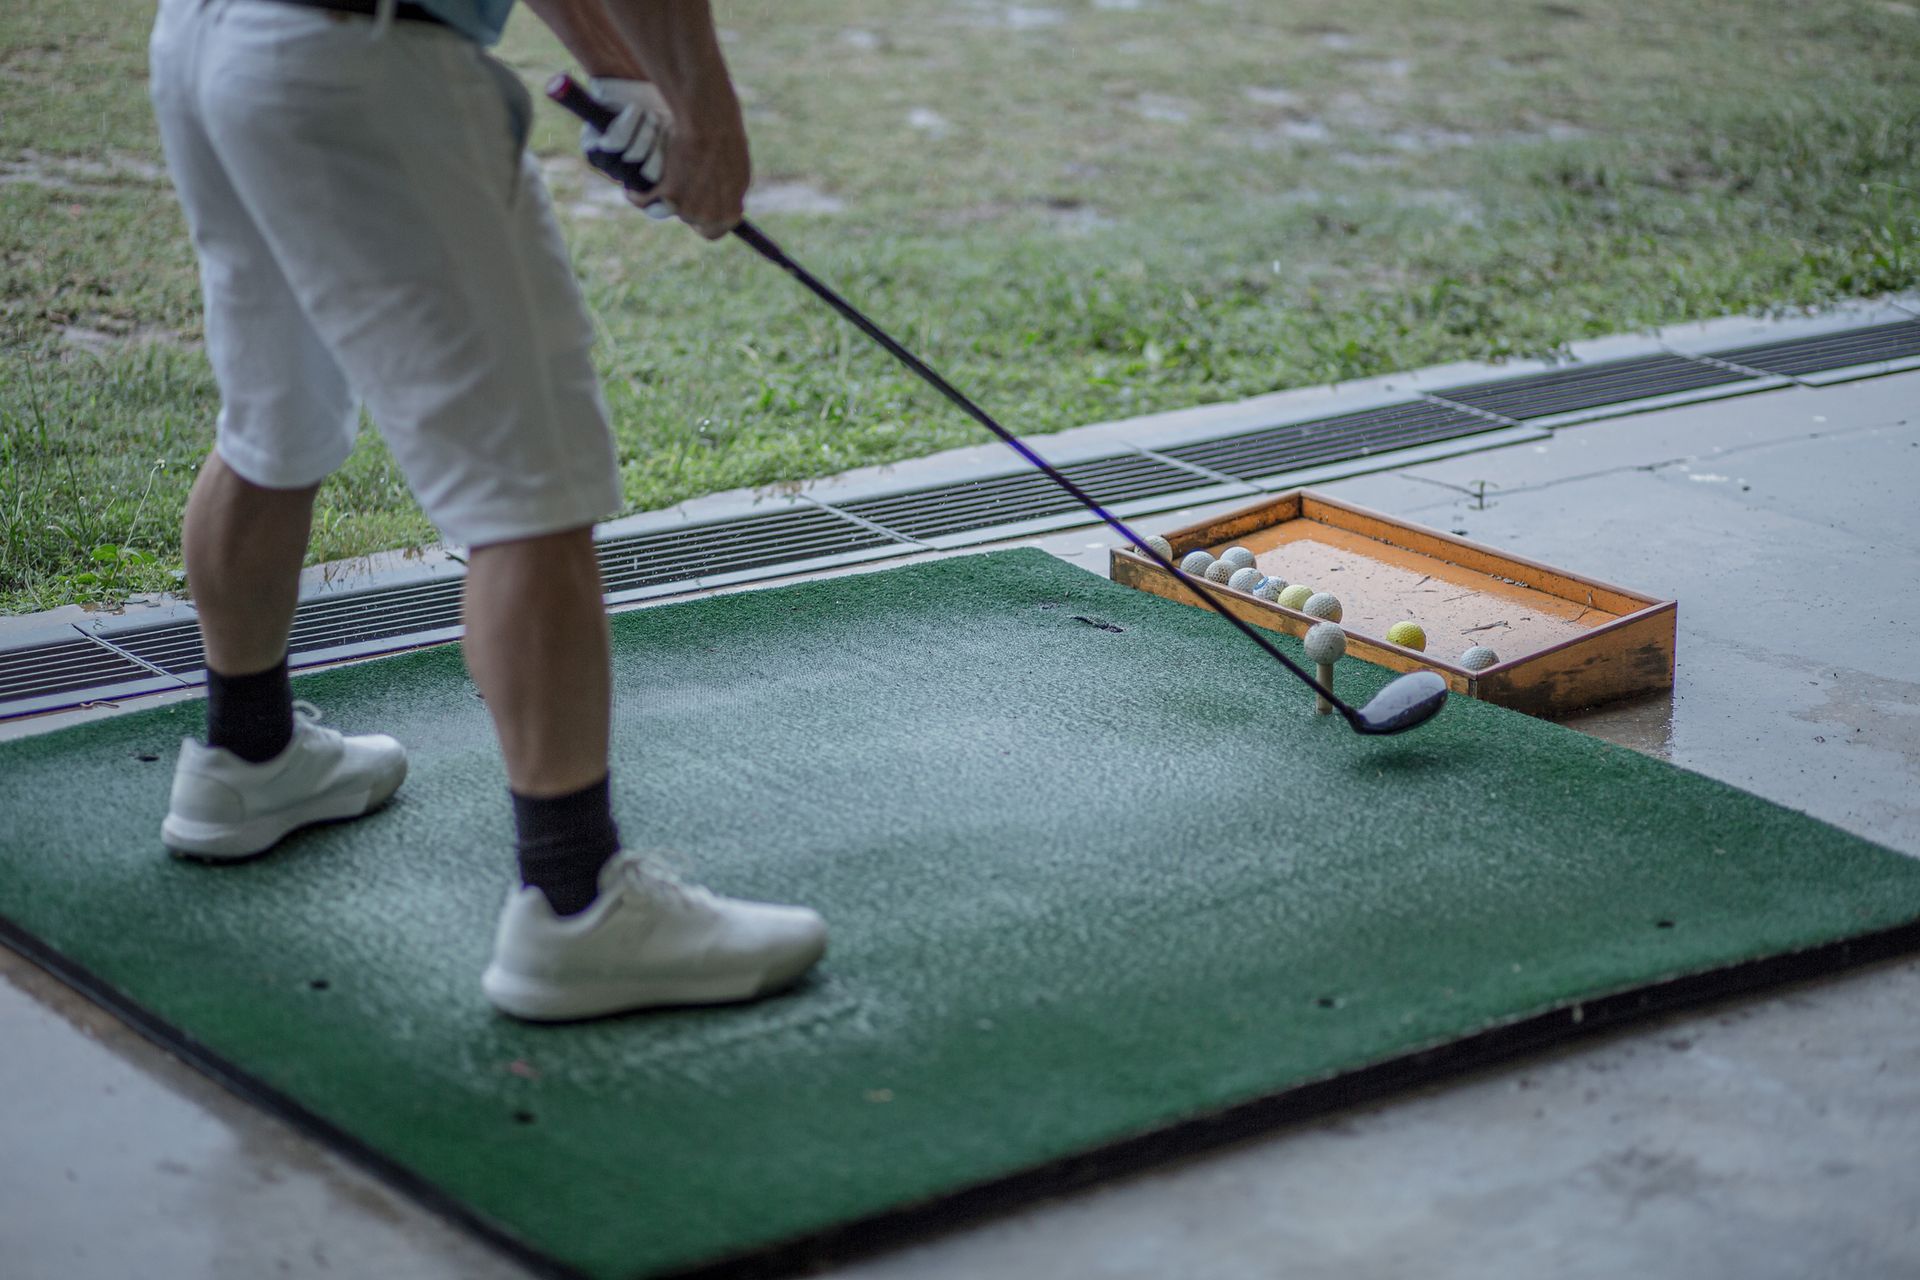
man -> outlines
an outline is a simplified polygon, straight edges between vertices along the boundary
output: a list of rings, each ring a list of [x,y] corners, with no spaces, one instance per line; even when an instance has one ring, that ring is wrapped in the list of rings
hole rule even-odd
[[[662,1005],[750,999],[794,983],[825,952],[826,927],[812,910],[722,899],[621,848],[609,801],[610,645],[590,527],[621,505],[614,451],[590,354],[591,330],[536,166],[523,149],[532,109],[525,87],[482,48],[499,37],[511,0],[162,0],[151,46],[151,88],[167,158],[201,260],[208,353],[223,395],[216,445],[188,501],[183,544],[209,671],[206,743],[183,742],[162,840],[177,853],[216,861],[257,855],[303,824],[361,816],[387,801],[407,771],[402,746],[385,735],[341,736],[289,696],[287,644],[317,485],[349,455],[360,403],[367,405],[420,501],[449,541],[470,546],[464,603],[467,665],[492,714],[512,795],[521,885],[508,898],[482,988],[499,1009],[522,1018],[557,1021]],[[583,144],[596,166],[659,183],[647,205],[715,239],[739,222],[750,169],[743,123],[705,0],[530,0],[622,114]]]

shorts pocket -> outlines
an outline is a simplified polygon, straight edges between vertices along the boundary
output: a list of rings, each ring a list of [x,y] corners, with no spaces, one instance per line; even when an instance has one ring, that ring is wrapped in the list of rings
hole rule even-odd
[[[521,158],[530,136],[532,123],[533,99],[517,74],[498,60],[485,52],[476,50],[482,66],[497,86],[506,109],[511,145],[509,155],[509,205],[516,204],[520,187]]]

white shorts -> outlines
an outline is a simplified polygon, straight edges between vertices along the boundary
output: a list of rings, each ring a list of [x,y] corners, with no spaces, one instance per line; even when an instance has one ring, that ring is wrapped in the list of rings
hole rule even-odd
[[[438,24],[401,21],[375,39],[371,20],[263,0],[162,0],[151,44],[151,90],[167,158],[201,260],[208,352],[222,395],[217,452],[243,478],[269,488],[314,485],[347,460],[364,402],[426,511],[450,541],[472,545],[514,540],[588,525],[619,510],[621,486],[603,398],[589,352],[593,333],[537,167],[524,149],[532,102],[518,78],[471,41]]]

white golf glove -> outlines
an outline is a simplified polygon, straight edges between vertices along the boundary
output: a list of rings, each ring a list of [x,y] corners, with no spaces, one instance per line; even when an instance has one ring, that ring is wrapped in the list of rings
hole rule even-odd
[[[672,121],[671,111],[655,85],[649,81],[596,77],[591,82],[592,96],[620,113],[604,132],[589,125],[583,126],[581,146],[588,163],[639,195],[657,186],[662,176]],[[667,200],[653,200],[640,206],[651,219],[664,220],[674,217],[677,212]]]

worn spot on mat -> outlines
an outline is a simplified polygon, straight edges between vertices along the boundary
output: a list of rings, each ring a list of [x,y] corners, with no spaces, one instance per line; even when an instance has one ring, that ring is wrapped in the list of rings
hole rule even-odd
[[[327,991],[330,987],[330,981],[324,978],[316,978],[311,980],[308,985],[313,991]]]
[[[1085,615],[1073,615],[1072,620],[1083,623],[1099,630],[1111,633],[1123,633],[1126,629],[1119,625],[1097,617]]]
[[[794,1052],[827,1032],[873,1037],[881,1033],[872,1004],[834,986],[831,974],[816,972],[786,994],[746,1006],[665,1011],[605,1023],[621,1040],[603,1059],[549,1063],[544,1075],[567,1085],[592,1088],[631,1080],[636,1074],[651,1072],[696,1079],[720,1052],[764,1055],[772,1060]]]

